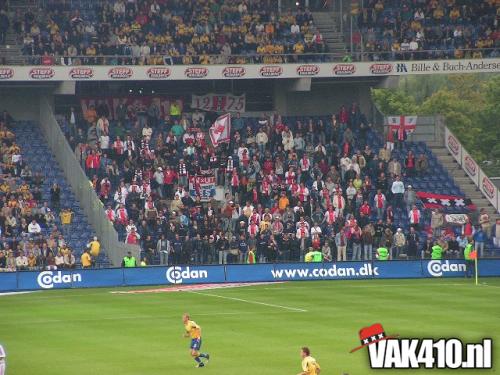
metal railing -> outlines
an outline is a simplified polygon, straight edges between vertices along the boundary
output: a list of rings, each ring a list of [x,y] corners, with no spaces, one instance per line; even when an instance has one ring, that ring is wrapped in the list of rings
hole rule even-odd
[[[50,148],[55,156],[73,190],[74,193],[97,235],[111,262],[115,267],[120,267],[123,256],[130,250],[137,259],[140,260],[140,247],[126,244],[118,240],[118,235],[112,224],[107,218],[104,211],[102,203],[97,196],[88,179],[78,162],[57,122],[47,97],[40,95],[40,127]]]
[[[47,56],[22,55],[22,65],[45,65],[68,66],[91,65],[184,65],[251,64],[311,63],[338,62],[402,61],[448,59],[477,58],[500,57],[500,47],[496,48],[470,49],[460,49],[461,57],[456,58],[455,50],[427,50],[405,51],[381,51],[371,52],[355,51],[351,54],[340,52],[319,53],[246,55],[207,55],[205,63],[202,56],[184,56],[152,55],[144,57],[136,57],[128,55],[73,56],[63,56],[59,55]]]

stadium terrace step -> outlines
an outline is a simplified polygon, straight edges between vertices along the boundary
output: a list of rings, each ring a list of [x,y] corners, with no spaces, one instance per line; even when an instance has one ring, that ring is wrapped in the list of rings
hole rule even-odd
[[[345,46],[343,35],[337,30],[339,29],[336,20],[336,16],[334,13],[326,12],[313,12],[313,17],[315,25],[322,35],[327,46],[329,52],[336,52],[344,54],[346,50],[346,44]]]
[[[472,200],[479,210],[484,208],[493,221],[498,215],[495,209],[478,188],[474,184],[461,167],[451,155],[444,145],[438,142],[427,142],[428,147],[429,147],[438,160],[448,172],[463,193]]]
[[[41,172],[44,179],[44,182],[41,190],[43,201],[50,201],[50,189],[53,183],[57,182],[61,189],[61,207],[71,207],[74,214],[73,219],[67,234],[64,237],[69,246],[73,251],[78,264],[81,255],[86,245],[95,234],[82,210],[62,172],[37,125],[30,122],[17,122],[13,129],[16,135],[16,141],[21,148],[23,159],[30,167],[33,172]],[[109,260],[104,256],[104,248],[98,260],[98,266],[105,267],[110,265]],[[60,219],[57,213],[56,218],[56,225],[60,228]],[[41,154],[37,154],[30,152],[35,148],[40,150]],[[47,156],[45,158],[39,157],[41,155]]]

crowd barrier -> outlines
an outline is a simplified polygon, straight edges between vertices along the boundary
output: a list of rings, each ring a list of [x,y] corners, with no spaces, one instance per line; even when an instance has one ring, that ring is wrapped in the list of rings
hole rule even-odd
[[[462,168],[465,173],[494,207],[499,214],[500,212],[500,191],[491,180],[479,166],[479,165],[461,144],[458,139],[446,126],[445,129],[445,146],[456,161]]]
[[[127,286],[214,283],[237,282],[259,282],[313,280],[376,279],[409,278],[465,277],[466,263],[460,260],[417,260],[415,261],[388,261],[325,263],[298,263],[239,265],[176,266],[131,268],[87,269],[52,271],[6,272],[0,273],[0,292],[73,288],[112,287]],[[500,260],[496,259],[479,260],[479,276],[500,276]]]

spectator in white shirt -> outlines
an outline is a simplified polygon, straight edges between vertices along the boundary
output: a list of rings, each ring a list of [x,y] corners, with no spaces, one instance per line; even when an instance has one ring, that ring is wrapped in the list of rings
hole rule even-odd
[[[110,138],[108,134],[102,134],[100,137],[99,141],[101,150],[105,151],[109,149]]]
[[[290,29],[292,35],[299,34],[300,34],[300,26],[295,22],[294,22],[291,27],[291,31]]]
[[[17,270],[26,270],[28,267],[28,259],[25,255],[23,251],[20,251],[18,256],[15,258],[16,266]]]
[[[407,39],[405,39],[401,44],[400,49],[401,47],[401,51],[408,51],[410,49],[410,45]]]
[[[28,226],[28,232],[33,235],[36,234],[40,234],[41,232],[41,228],[39,224],[33,219],[31,223]]]
[[[262,157],[263,157],[265,153],[265,149],[268,142],[268,137],[263,128],[260,128],[259,132],[256,135],[256,142],[259,149],[259,151]]]
[[[417,51],[419,47],[419,46],[418,42],[414,39],[412,39],[411,43],[410,41],[409,47],[410,51]]]
[[[113,9],[116,14],[122,16],[125,14],[126,9],[125,4],[123,0],[120,0],[114,3]]]
[[[151,139],[153,132],[152,128],[148,125],[146,125],[142,130],[142,134],[144,138],[148,141]]]
[[[146,41],[144,42],[140,49],[140,56],[145,58],[150,56],[150,48]]]
[[[319,235],[323,234],[322,233],[321,227],[317,224],[315,224],[311,229],[311,236],[314,236],[315,234]]]
[[[55,264],[58,270],[65,268],[64,267],[64,257],[60,250],[55,257]]]
[[[309,238],[309,229],[307,225],[304,224],[306,223],[302,223],[296,231],[296,238],[300,240],[302,240],[308,238]]]
[[[394,208],[398,208],[401,209],[403,204],[403,197],[405,190],[404,184],[401,180],[400,176],[397,176],[395,181],[393,183],[391,189],[391,191],[393,195],[393,204]]]

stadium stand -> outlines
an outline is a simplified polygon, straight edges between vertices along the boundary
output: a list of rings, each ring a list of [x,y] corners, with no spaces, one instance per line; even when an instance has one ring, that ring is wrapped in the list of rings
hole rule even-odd
[[[499,56],[500,31],[498,27],[498,15],[500,11],[500,5],[497,1],[481,0],[449,0],[445,1],[431,0],[405,1],[393,0],[373,0],[364,2],[365,6],[358,14],[358,26],[362,35],[362,49],[371,60],[410,60],[495,57]]]
[[[151,65],[237,63],[259,62],[274,63],[297,61],[297,57],[284,55],[300,55],[325,52],[325,45],[320,33],[314,26],[312,15],[309,10],[278,14],[277,2],[261,1],[244,2],[236,1],[149,1],[133,2],[121,0],[111,1],[80,0],[75,1],[47,0],[43,2],[44,16],[27,11],[24,15],[16,14],[13,22],[18,33],[23,36],[23,54],[34,57],[28,59],[31,63],[76,65],[83,64],[128,64]]]
[[[123,123],[103,117],[98,126],[95,120],[103,113],[109,113],[109,109],[98,108],[91,128],[87,120],[90,114],[84,114],[77,128],[71,128],[66,118],[61,118],[61,125],[106,208],[106,214],[113,221],[122,241],[141,244],[147,264],[169,263],[232,262],[245,261],[236,255],[239,249],[254,248],[260,261],[301,260],[309,247],[323,248],[337,254],[336,233],[345,233],[349,259],[371,259],[373,249],[362,255],[357,246],[384,243],[394,248],[394,257],[402,259],[428,257],[427,239],[434,236],[446,246],[462,236],[463,227],[454,227],[442,222],[442,215],[448,213],[465,213],[476,219],[467,208],[445,208],[431,226],[431,213],[424,209],[413,193],[418,190],[450,195],[465,196],[424,142],[405,142],[391,153],[354,103],[350,108],[344,107],[334,116],[234,118],[231,143],[212,149],[205,132],[210,123],[199,111],[193,114],[185,113],[178,119],[165,118],[150,126],[146,116],[139,121],[141,114],[129,107]],[[197,175],[215,172],[218,186],[225,188],[225,205],[213,200],[207,204],[188,191],[187,175]],[[405,185],[403,199],[399,201],[391,191],[396,174],[402,176]],[[379,215],[377,211],[376,190],[380,188],[386,199]],[[415,203],[421,219],[416,226],[409,211]],[[404,230],[400,255],[393,241],[402,240],[397,228]],[[343,205],[339,207],[336,191],[341,188]],[[412,163],[408,162],[410,152],[416,157]],[[168,247],[170,258],[161,255]]]
[[[410,1],[382,0],[365,1],[362,8],[356,8],[353,30],[344,29],[344,41],[338,30],[338,21],[327,11],[313,13],[306,8],[284,9],[279,10],[277,1],[198,1],[151,0],[145,1],[41,0],[34,4],[3,10],[0,18],[1,42],[8,40],[9,46],[5,53],[11,63],[58,65],[151,65],[239,63],[275,63],[344,60],[411,60],[498,57],[500,34],[497,21],[500,5],[492,0],[451,0],[447,1],[427,0]],[[346,44],[352,45],[350,53],[346,54]]]
[[[79,264],[79,257],[92,235],[92,230],[86,220],[62,174],[44,142],[39,130],[34,124],[13,121],[5,111],[0,122],[2,169],[0,189],[2,204],[0,219],[2,253],[7,257],[6,267],[0,270],[25,270],[69,268]],[[95,260],[98,265],[109,265],[102,253]]]

